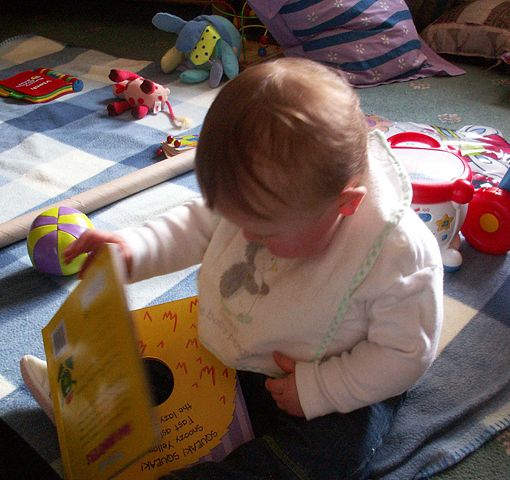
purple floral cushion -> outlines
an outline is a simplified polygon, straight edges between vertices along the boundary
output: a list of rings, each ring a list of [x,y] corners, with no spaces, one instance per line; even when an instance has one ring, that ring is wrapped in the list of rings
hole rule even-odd
[[[418,78],[434,75],[457,75],[465,72],[441,58],[422,42],[416,30],[409,10],[404,0],[295,0],[291,1],[279,0],[266,1],[250,0],[250,5],[284,50],[287,56],[303,56],[339,68],[353,85],[366,86]]]

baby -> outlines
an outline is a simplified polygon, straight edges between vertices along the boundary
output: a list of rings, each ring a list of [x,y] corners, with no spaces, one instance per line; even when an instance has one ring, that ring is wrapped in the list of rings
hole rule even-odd
[[[356,94],[334,70],[306,59],[284,58],[250,67],[223,87],[207,113],[196,152],[196,173],[204,198],[182,205],[140,227],[114,232],[88,231],[69,247],[65,254],[68,261],[84,251],[93,254],[106,242],[118,243],[132,282],[201,264],[198,282],[200,305],[198,330],[201,343],[227,365],[237,370],[256,436],[219,463],[207,462],[167,475],[168,479],[320,479],[369,478],[370,460],[389,430],[407,389],[419,379],[434,359],[442,320],[443,269],[437,242],[425,225],[409,207],[412,194],[409,179],[378,131],[369,133]],[[32,362],[33,357],[23,361],[24,378],[43,378],[44,362]]]

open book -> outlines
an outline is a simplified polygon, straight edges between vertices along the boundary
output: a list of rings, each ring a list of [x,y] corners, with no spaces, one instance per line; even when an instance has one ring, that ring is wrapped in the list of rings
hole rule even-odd
[[[199,344],[196,326],[198,299],[193,297],[129,312],[124,290],[124,268],[114,245],[106,245],[98,254],[80,282],[42,332],[59,441],[66,479],[155,479],[172,470],[205,460],[220,460],[232,450],[252,437],[251,427],[234,370],[226,367]]]

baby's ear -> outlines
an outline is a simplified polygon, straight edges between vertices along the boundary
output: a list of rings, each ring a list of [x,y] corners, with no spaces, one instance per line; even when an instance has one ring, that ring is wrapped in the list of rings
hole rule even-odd
[[[344,190],[341,194],[339,198],[339,212],[344,216],[348,216],[352,215],[356,212],[363,200],[366,194],[366,187],[362,186],[355,187],[349,187]]]

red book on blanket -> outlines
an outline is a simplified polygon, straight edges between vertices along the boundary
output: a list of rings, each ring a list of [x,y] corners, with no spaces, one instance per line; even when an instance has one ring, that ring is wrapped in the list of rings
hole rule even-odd
[[[83,88],[83,84],[79,79],[44,68],[40,68],[32,71],[24,71],[6,79],[0,80],[0,96],[22,99],[34,103],[40,103],[47,102],[66,94],[79,91]]]

